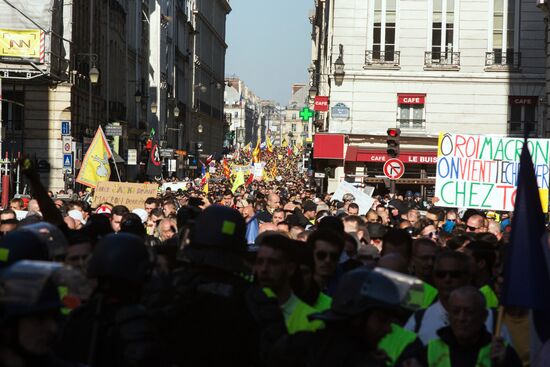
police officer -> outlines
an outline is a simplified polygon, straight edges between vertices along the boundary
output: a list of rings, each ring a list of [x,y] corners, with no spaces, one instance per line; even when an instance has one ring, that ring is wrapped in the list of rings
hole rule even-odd
[[[195,229],[190,242],[178,256],[185,264],[175,271],[175,299],[172,305],[171,315],[167,315],[167,320],[172,324],[171,348],[175,362],[181,366],[218,366],[225,365],[254,366],[260,364],[271,345],[286,332],[284,320],[275,298],[263,292],[261,288],[252,284],[249,269],[245,264],[244,258],[247,247],[245,238],[246,230],[246,223],[238,211],[225,206],[213,205],[204,210],[196,220]]]
[[[88,277],[97,280],[97,287],[89,302],[74,310],[69,317],[64,328],[60,344],[64,357],[72,361],[88,364],[90,366],[164,366],[163,354],[158,344],[158,334],[144,307],[139,302],[144,284],[150,276],[152,261],[142,239],[132,234],[122,233],[108,235],[101,240],[95,249],[88,267]]]
[[[397,312],[402,308],[416,308],[420,306],[423,297],[422,283],[414,278],[385,269],[370,270],[365,268],[360,268],[345,274],[338,285],[330,310],[312,316],[312,318],[324,321],[327,328],[313,333],[299,333],[282,338],[273,349],[270,361],[272,366],[355,366],[385,366],[387,357],[385,353],[379,351],[378,346],[381,339],[391,331],[391,326]]]
[[[56,281],[56,274],[62,267],[61,265],[38,261],[19,261],[3,270],[0,276],[0,366],[13,366],[24,367],[37,366],[52,367],[75,366],[57,358],[54,354],[53,348],[59,329],[58,323],[62,304]]]

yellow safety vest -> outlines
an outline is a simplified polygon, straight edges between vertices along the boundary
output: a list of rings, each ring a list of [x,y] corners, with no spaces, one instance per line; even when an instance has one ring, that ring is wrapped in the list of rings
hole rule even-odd
[[[422,307],[420,307],[424,309],[430,307],[434,302],[438,295],[438,290],[429,284],[424,282],[423,284],[424,296]]]
[[[498,308],[499,304],[499,302],[498,298],[491,287],[489,285],[485,285],[479,289],[485,298],[487,307],[490,308]]]
[[[388,366],[393,366],[401,354],[409,344],[410,344],[418,337],[414,332],[407,330],[396,324],[391,324],[391,332],[384,337],[378,344],[378,348],[382,350],[387,354],[390,359],[387,363]]]
[[[316,320],[310,321],[308,318],[309,315],[320,312],[299,299],[293,311],[289,317],[285,317],[285,321],[287,328],[288,333],[291,334],[302,331],[315,331],[324,328],[324,324],[321,320]]]
[[[315,309],[319,312],[321,312],[330,309],[331,307],[332,302],[332,298],[324,293],[320,292],[316,302],[313,307]]]
[[[440,339],[435,339],[428,343],[428,367],[452,367],[451,363],[449,346],[445,342]],[[490,356],[491,352],[491,344],[488,344],[480,349],[476,363],[475,367],[491,367],[491,360]]]

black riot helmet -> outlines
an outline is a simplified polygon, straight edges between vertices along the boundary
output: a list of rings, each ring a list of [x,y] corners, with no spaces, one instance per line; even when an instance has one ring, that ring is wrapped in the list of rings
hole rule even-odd
[[[133,234],[120,232],[122,233],[110,234],[106,236],[99,242],[94,251],[88,267],[87,273],[90,278],[116,279],[139,283],[147,281],[152,269],[152,263],[151,258],[143,239]]]
[[[185,247],[182,254],[185,258],[195,263],[202,264],[234,272],[246,271],[247,269],[244,264],[243,257],[247,249],[246,240],[246,224],[244,219],[240,213],[236,210],[231,208],[219,205],[212,205],[207,208],[197,217],[193,237],[192,235],[191,244]]]
[[[359,315],[371,309],[403,309],[415,310],[421,307],[423,296],[423,283],[417,278],[386,269],[377,268],[373,270],[366,268],[360,268],[345,274],[340,281],[333,298],[331,309],[322,313],[314,314],[309,318],[327,321],[333,321],[346,320]]]
[[[4,269],[0,274],[0,311],[2,323],[11,319],[52,311],[59,311],[62,306],[61,297],[54,278],[54,274],[64,267],[60,264],[48,262],[23,260],[15,263]]]
[[[36,234],[30,231],[16,230],[5,235],[0,241],[0,269],[8,266],[20,260],[31,260],[48,261],[50,258],[49,250],[47,244]]]

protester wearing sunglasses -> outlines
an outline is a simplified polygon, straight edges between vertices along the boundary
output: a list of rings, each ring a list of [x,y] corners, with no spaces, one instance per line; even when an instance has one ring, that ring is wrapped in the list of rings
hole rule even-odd
[[[340,258],[344,244],[344,235],[328,229],[322,229],[312,233],[307,240],[308,244],[313,247],[314,265],[314,279],[320,289],[331,296],[331,292],[335,287],[337,282],[336,275]]]
[[[433,340],[438,338],[437,330],[449,325],[448,313],[450,309],[449,298],[451,293],[455,290],[470,284],[471,279],[470,260],[468,256],[461,252],[447,250],[438,254],[435,260],[433,274],[433,284],[438,291],[438,300],[426,309],[416,311],[409,319],[405,328],[416,333],[425,345]],[[491,332],[494,324],[493,316],[493,312],[488,312],[485,322],[487,331]],[[510,339],[507,329],[503,328],[501,335],[505,337],[506,341]]]

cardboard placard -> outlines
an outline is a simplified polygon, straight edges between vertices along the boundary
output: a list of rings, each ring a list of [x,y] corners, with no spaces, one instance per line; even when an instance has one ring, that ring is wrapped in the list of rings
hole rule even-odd
[[[342,181],[333,195],[331,199],[342,201],[344,194],[348,193],[352,194],[355,198],[355,202],[359,207],[359,214],[362,215],[366,214],[371,208],[373,203],[373,198],[369,196],[362,191],[346,181]]]
[[[143,208],[145,200],[149,197],[157,197],[158,184],[131,183],[123,182],[110,182],[99,182],[95,190],[92,205],[92,207],[96,207],[102,203],[106,202],[115,205],[124,205],[130,210],[138,208]]]

